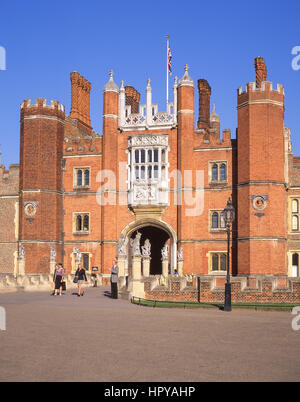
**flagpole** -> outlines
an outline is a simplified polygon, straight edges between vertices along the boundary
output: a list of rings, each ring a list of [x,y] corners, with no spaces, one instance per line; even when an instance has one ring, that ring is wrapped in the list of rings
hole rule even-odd
[[[166,110],[168,113],[168,103],[169,91],[168,87],[169,75],[168,58],[169,48],[169,35],[167,35],[167,51],[166,68],[166,102],[167,110]]]

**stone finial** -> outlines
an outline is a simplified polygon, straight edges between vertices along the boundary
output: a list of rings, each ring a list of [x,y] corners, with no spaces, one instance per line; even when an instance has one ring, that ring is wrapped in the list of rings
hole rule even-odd
[[[179,80],[179,85],[177,86],[193,86],[194,88],[194,83],[191,77],[189,76],[188,71],[189,68],[187,64],[185,64],[184,68],[185,72],[183,77]]]
[[[104,92],[118,92],[118,86],[116,84],[113,79],[113,70],[110,70],[109,73],[109,77],[110,77],[108,82],[105,86],[104,88]]]

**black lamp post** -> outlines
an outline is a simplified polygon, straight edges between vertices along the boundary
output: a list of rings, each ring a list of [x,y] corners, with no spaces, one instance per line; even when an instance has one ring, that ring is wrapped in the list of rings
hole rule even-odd
[[[225,287],[225,296],[224,311],[231,311],[231,293],[230,272],[230,226],[233,222],[235,218],[235,210],[233,206],[230,197],[227,202],[227,205],[223,211],[227,232],[227,275]]]

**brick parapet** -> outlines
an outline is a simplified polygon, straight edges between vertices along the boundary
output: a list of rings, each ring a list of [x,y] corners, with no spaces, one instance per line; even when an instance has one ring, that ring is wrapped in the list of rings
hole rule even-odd
[[[296,303],[300,302],[300,278],[289,278],[283,275],[274,276],[270,275],[260,275],[256,276],[240,276],[231,278],[232,302],[251,303]],[[151,300],[176,301],[211,302],[224,302],[226,276],[221,277],[204,275],[202,276],[195,276],[188,283],[186,278],[179,278],[169,277],[167,286],[162,286],[151,288],[151,280],[145,281],[145,298]],[[187,285],[182,287],[182,282]]]
[[[11,164],[10,166],[9,164],[9,169],[7,170],[4,165],[0,165],[0,195],[15,195],[19,194],[19,172],[20,168],[19,164]]]
[[[238,108],[242,106],[246,102],[250,100],[257,101],[267,99],[273,100],[275,102],[284,103],[284,89],[281,84],[277,84],[277,89],[273,88],[273,83],[269,81],[265,81],[261,83],[261,87],[257,87],[255,82],[251,82],[247,83],[245,89],[243,90],[242,86],[238,88],[237,92],[238,98]]]
[[[50,105],[47,105],[47,102],[45,98],[36,98],[35,104],[31,104],[31,99],[26,99],[22,102],[21,107],[21,119],[28,116],[51,116],[56,117],[63,120],[65,119],[65,108],[63,104],[61,104],[56,100],[51,100]]]

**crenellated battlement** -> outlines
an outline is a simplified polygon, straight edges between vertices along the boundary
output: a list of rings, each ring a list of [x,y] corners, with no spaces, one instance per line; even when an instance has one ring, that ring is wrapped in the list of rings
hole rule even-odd
[[[19,164],[11,164],[7,170],[4,165],[0,165],[0,195],[9,194],[7,195],[18,194],[19,188]]]
[[[65,108],[63,104],[61,104],[56,100],[51,100],[49,105],[48,103],[47,105],[47,100],[44,98],[36,98],[36,100],[34,104],[31,103],[31,99],[26,99],[22,102],[21,107],[21,113],[25,115],[54,115],[63,119],[65,118]]]
[[[218,147],[231,147],[231,130],[229,129],[223,129],[222,132],[222,140],[219,135],[219,134],[216,129],[209,129],[209,135],[205,129],[196,129],[195,133],[199,139],[199,141],[197,141],[197,147],[201,147],[205,148],[209,146]]]
[[[246,84],[245,91],[241,85],[237,90],[239,96],[245,93],[255,92],[259,93],[266,92],[275,92],[284,96],[284,89],[283,85],[279,84],[277,84],[277,89],[273,88],[273,83],[269,81],[263,81],[260,87],[257,86],[255,82],[250,82]]]

